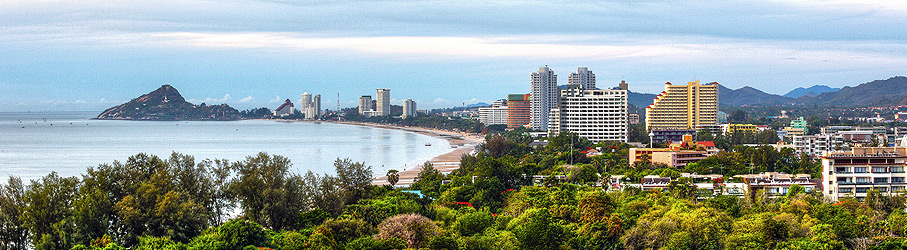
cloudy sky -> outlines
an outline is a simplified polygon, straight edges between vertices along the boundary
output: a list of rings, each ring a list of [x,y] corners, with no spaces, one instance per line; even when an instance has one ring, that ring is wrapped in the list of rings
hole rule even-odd
[[[574,1],[206,1],[105,1],[0,0],[0,111],[98,110],[115,105],[170,83],[192,102],[227,103],[241,109],[264,106],[274,109],[282,99],[298,100],[304,91],[322,94],[325,107],[335,108],[339,92],[341,107],[355,106],[357,96],[374,94],[376,88],[390,88],[395,105],[410,97],[418,102],[419,108],[437,108],[504,98],[506,94],[529,92],[529,73],[546,64],[559,75],[559,83],[566,84],[566,76],[578,67],[588,67],[596,74],[599,87],[611,87],[624,78],[636,92],[660,93],[664,82],[713,81],[734,89],[747,85],[781,95],[796,87],[819,84],[840,87],[907,74],[907,1],[838,0],[834,1]]]

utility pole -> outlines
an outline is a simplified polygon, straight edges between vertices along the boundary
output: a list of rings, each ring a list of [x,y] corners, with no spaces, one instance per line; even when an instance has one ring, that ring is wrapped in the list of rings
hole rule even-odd
[[[338,91],[337,96],[337,107],[336,112],[338,119],[339,122],[341,119],[340,101],[340,96]]]

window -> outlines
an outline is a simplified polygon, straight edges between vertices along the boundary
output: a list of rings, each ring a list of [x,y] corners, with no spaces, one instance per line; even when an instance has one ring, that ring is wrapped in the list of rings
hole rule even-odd
[[[875,173],[887,173],[887,167],[872,167],[872,172]]]
[[[904,173],[904,167],[891,167],[891,172],[894,173]]]
[[[838,192],[841,193],[852,193],[853,188],[838,188]]]
[[[868,168],[866,167],[854,167],[854,173],[866,173],[868,172]]]
[[[854,182],[859,183],[870,183],[870,178],[868,177],[856,177],[856,181]]]
[[[856,189],[856,193],[866,193],[868,190],[868,188],[864,187],[859,187],[857,188]]]
[[[904,183],[905,179],[904,177],[892,177],[891,180],[892,183]]]
[[[874,183],[888,183],[888,178],[874,178]]]

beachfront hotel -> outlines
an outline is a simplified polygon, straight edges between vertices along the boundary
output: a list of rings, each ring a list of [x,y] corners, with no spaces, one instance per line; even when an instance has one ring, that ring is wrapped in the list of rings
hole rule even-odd
[[[365,115],[370,111],[372,110],[372,100],[371,96],[366,95],[359,97],[359,103],[358,110],[360,115]]]
[[[698,80],[684,85],[674,85],[669,82],[665,84],[665,90],[654,99],[652,104],[646,107],[646,127],[647,131],[663,130],[688,130],[693,129],[698,125],[710,125],[717,124],[718,104],[718,83],[700,84]]]
[[[406,99],[403,103],[403,113],[402,118],[406,118],[415,117],[417,114],[416,102],[411,99]]]
[[[375,110],[377,116],[385,116],[390,115],[391,110],[390,101],[390,89],[377,89],[376,98],[376,105]]]
[[[561,90],[559,107],[550,111],[551,116],[549,130],[549,135],[555,135],[560,132],[572,132],[595,143],[603,141],[613,141],[628,142],[628,115],[627,111],[628,101],[628,91],[619,89],[607,90],[590,90],[577,86]]]

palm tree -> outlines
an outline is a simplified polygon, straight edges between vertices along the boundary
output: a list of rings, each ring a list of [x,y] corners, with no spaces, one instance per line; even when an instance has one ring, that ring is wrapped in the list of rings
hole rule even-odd
[[[387,180],[391,185],[392,186],[396,184],[399,180],[399,171],[397,170],[391,169],[386,173]]]

